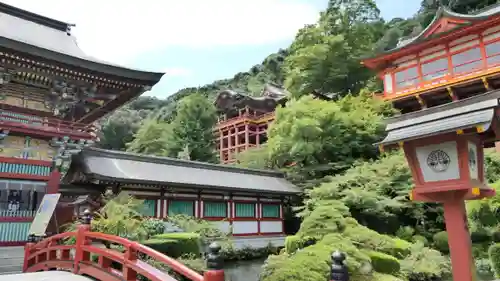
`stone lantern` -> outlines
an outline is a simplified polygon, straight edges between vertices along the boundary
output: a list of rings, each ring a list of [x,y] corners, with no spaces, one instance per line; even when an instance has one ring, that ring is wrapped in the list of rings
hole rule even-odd
[[[500,91],[495,91],[462,100],[398,116],[387,120],[386,138],[378,144],[382,150],[396,146],[402,147],[412,173],[415,185],[410,194],[410,200],[443,203],[444,213],[452,263],[454,281],[472,281],[476,275],[473,259],[465,206],[465,200],[474,200],[490,197],[495,194],[494,190],[487,186],[485,182],[485,175],[483,146],[493,146],[498,137],[497,109],[499,105]]]

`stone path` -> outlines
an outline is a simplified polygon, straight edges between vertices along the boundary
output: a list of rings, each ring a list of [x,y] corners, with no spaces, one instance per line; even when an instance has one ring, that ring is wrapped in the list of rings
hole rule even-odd
[[[18,273],[22,272],[22,267],[24,256],[24,247],[2,247],[0,251],[0,275]],[[4,281],[3,275],[0,280]]]

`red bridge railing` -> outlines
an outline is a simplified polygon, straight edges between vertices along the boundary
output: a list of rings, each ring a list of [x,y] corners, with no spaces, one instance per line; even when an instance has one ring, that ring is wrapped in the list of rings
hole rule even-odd
[[[121,237],[90,231],[90,219],[85,223],[79,226],[75,232],[68,232],[52,236],[37,243],[27,243],[25,247],[25,254],[23,272],[33,272],[55,270],[71,271],[75,274],[87,276],[103,281],[136,281],[141,276],[148,280],[155,281],[176,281],[173,277],[164,271],[157,268],[152,263],[140,259],[146,256],[156,264],[161,263],[174,271],[190,280],[197,281],[224,281],[224,272],[222,268],[222,259],[219,253],[221,247],[216,244],[210,245],[210,252],[207,256],[207,271],[202,275],[181,263],[150,248],[141,244]],[[120,245],[125,251],[101,247],[97,241],[115,245]],[[64,242],[72,238],[76,241],[73,245],[65,245]]]

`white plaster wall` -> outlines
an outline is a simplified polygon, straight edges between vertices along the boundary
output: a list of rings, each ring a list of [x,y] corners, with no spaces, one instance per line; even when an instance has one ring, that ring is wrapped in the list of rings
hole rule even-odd
[[[238,234],[257,233],[258,231],[258,222],[256,221],[233,221],[233,234]]]
[[[261,221],[260,224],[260,232],[263,233],[281,233],[283,230],[283,222],[281,221]]]
[[[225,233],[229,233],[231,229],[230,222],[226,221],[217,221],[213,222],[210,222],[220,230]]]
[[[161,202],[162,200],[161,199],[157,199],[156,202],[156,217],[158,218],[162,218],[163,214],[162,215]]]

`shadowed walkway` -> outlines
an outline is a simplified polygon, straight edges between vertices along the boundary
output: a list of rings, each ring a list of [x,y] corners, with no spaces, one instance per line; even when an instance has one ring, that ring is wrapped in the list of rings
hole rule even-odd
[[[1,278],[2,281],[21,281],[19,280],[26,281],[92,281],[92,279],[80,275],[76,275],[69,272],[59,271],[47,271],[43,272],[26,273],[18,274],[2,275]]]

